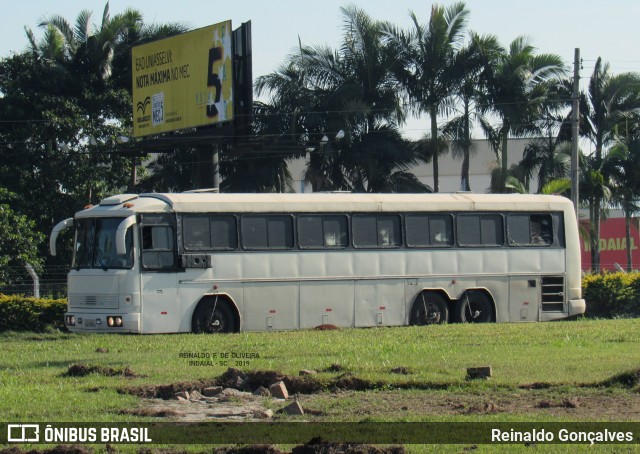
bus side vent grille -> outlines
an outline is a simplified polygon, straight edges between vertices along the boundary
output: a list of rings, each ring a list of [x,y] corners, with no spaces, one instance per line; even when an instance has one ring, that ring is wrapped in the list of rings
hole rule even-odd
[[[542,302],[542,312],[564,312],[564,276],[547,276],[542,278],[541,300]]]

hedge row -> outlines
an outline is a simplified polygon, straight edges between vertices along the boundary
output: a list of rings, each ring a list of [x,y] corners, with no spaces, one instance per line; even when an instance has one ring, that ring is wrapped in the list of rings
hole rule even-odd
[[[640,316],[640,271],[631,273],[615,273],[591,274],[584,276],[582,281],[583,295],[587,303],[587,315],[591,315],[607,317],[626,316]],[[52,329],[66,331],[63,318],[66,310],[66,299],[39,299],[20,296],[12,296],[0,295],[0,331],[44,331]]]
[[[66,299],[39,299],[15,295],[10,296],[0,295],[0,331],[33,331],[40,332],[55,329],[53,330],[67,331],[64,322],[64,313],[66,310]]]
[[[582,281],[583,297],[586,301],[587,305],[587,315],[591,315],[607,317],[628,316],[632,316],[636,317],[640,316],[640,272],[636,271],[628,273],[621,272],[615,273],[591,274],[584,276]]]

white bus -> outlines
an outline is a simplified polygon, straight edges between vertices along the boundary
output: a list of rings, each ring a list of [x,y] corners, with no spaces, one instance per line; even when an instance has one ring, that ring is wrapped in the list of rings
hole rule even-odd
[[[452,194],[349,194],[345,193],[273,194],[172,193],[112,196],[55,226],[49,241],[54,256],[58,233],[65,228],[75,226],[74,257],[68,280],[68,310],[64,319],[70,331],[154,333],[194,332],[199,333],[302,329],[328,325],[343,327],[363,327],[460,322],[548,321],[583,314],[586,306],[581,296],[581,274],[578,230],[572,202],[559,196]]]

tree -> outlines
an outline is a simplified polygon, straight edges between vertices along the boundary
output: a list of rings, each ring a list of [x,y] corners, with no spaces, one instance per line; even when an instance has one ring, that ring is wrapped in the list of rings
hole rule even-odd
[[[460,77],[454,96],[458,101],[455,109],[458,114],[448,121],[443,131],[445,136],[451,141],[451,148],[454,157],[462,159],[460,191],[471,191],[470,180],[470,157],[473,150],[473,142],[471,138],[471,133],[474,123],[488,123],[489,120],[482,115],[482,110],[478,105],[486,91],[487,73],[496,59],[503,51],[495,36],[491,35],[481,36],[471,32],[469,42],[455,54],[455,73]]]
[[[126,40],[127,35],[133,31],[141,29],[142,21],[142,15],[138,10],[128,9],[123,13],[111,17],[109,9],[109,4],[107,0],[99,26],[95,27],[92,21],[93,12],[84,9],[79,13],[73,27],[63,16],[55,15],[42,21],[39,25],[47,28],[48,33],[56,33],[56,54],[58,58],[63,57],[69,65],[70,69],[83,75],[80,80],[94,84],[100,81],[105,81],[110,78],[113,72],[113,62],[117,53],[126,53],[128,47],[122,45]],[[31,31],[27,31],[32,50],[41,53],[42,45],[36,42]]]
[[[28,29],[29,50],[0,60],[0,142],[4,145],[0,149],[0,179],[7,190],[17,195],[12,201],[12,209],[30,218],[39,232],[48,232],[55,223],[89,203],[95,203],[103,197],[127,188],[131,164],[130,159],[115,151],[117,137],[128,134],[131,123],[131,96],[126,87],[115,85],[113,75],[130,71],[130,61],[122,57],[129,52],[129,40],[134,30],[141,35],[145,29],[138,13],[132,10],[113,16],[109,15],[108,2],[99,27],[91,25],[91,13],[84,11],[78,16],[75,28],[57,15],[41,22],[45,33],[38,42],[33,33]],[[44,256],[44,243],[40,243],[41,252]],[[127,65],[123,69],[115,64]]]
[[[594,145],[594,157],[590,160],[595,168],[602,168],[605,159],[604,152],[607,145],[615,141],[616,125],[624,125],[624,119],[640,107],[640,76],[636,73],[625,73],[617,75],[610,74],[609,65],[603,64],[601,58],[598,58],[591,76],[587,93],[583,93],[580,100],[580,129],[581,135],[588,138]],[[596,191],[590,201],[590,211],[591,217],[590,232],[592,265],[595,271],[599,271],[600,265],[600,248],[599,250],[601,212],[604,201],[602,191]]]
[[[639,210],[638,199],[640,195],[640,140],[634,138],[629,141],[628,145],[623,142],[619,141],[612,147],[607,156],[608,173],[610,176],[611,184],[612,202],[622,208],[625,218],[626,256],[627,254],[627,271],[631,271],[633,267],[631,249],[631,229],[632,215]]]
[[[430,142],[425,158],[433,161],[433,192],[439,192],[439,178],[438,153],[441,149],[438,145],[438,115],[445,113],[451,108],[451,96],[466,74],[456,66],[456,54],[463,42],[465,29],[469,13],[464,3],[460,2],[445,7],[433,4],[428,24],[421,24],[414,12],[409,12],[414,27],[407,33],[389,25],[385,26],[387,33],[396,50],[402,66],[398,69],[399,78],[403,83],[417,113],[428,113],[430,120]]]
[[[532,178],[537,170],[537,186],[536,191],[542,194],[542,188],[550,181],[569,177],[571,154],[571,144],[568,142],[557,142],[554,138],[550,137],[545,139],[539,138],[532,141],[525,146],[523,158],[517,165],[513,171],[522,181],[528,190]]]
[[[550,85],[566,73],[560,56],[549,54],[536,54],[535,49],[526,37],[518,37],[510,44],[509,49],[498,58],[495,65],[491,68],[486,99],[486,108],[499,117],[501,124],[497,129],[485,124],[485,133],[493,138],[494,148],[500,167],[500,178],[498,183],[497,192],[504,192],[509,168],[508,161],[508,141],[510,136],[521,137],[539,132],[537,121],[548,97]]]
[[[12,284],[8,267],[24,267],[27,263],[33,266],[36,270],[40,270],[43,263],[42,257],[37,249],[45,237],[36,231],[34,222],[23,215],[16,213],[11,207],[9,203],[17,197],[3,188],[0,188],[0,229],[3,233],[0,237],[0,287]]]
[[[405,173],[408,163],[416,161],[416,151],[397,133],[397,128],[404,120],[401,95],[398,90],[397,67],[399,63],[395,47],[384,39],[383,24],[370,18],[365,12],[355,7],[342,8],[344,36],[341,47],[335,51],[328,47],[299,46],[299,51],[274,73],[258,79],[256,85],[258,93],[269,92],[271,96],[269,104],[272,114],[279,113],[280,131],[279,143],[310,152],[306,177],[315,190],[345,190],[358,191],[417,190],[426,191],[427,187]]]

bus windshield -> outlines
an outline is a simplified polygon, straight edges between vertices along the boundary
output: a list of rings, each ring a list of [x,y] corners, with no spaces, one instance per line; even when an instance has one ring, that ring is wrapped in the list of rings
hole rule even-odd
[[[105,270],[110,269],[129,269],[133,267],[132,228],[128,229],[126,233],[126,253],[117,255],[116,246],[116,232],[123,218],[97,218],[93,219],[82,219],[76,220],[76,236],[73,263],[73,269],[86,269],[97,268]]]

